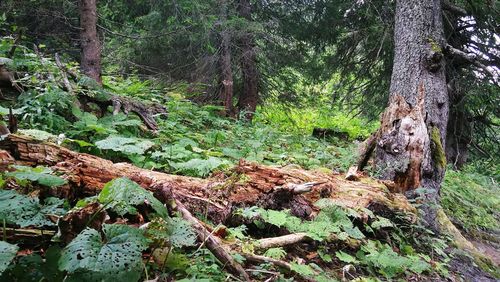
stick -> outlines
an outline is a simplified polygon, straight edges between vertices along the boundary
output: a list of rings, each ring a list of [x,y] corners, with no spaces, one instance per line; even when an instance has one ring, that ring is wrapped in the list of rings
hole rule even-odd
[[[267,249],[276,247],[280,247],[290,245],[308,240],[310,239],[307,235],[306,233],[295,233],[297,234],[292,234],[276,237],[270,238],[266,238],[258,240],[256,248],[259,249]]]
[[[227,267],[228,271],[237,276],[242,278],[246,281],[251,281],[249,276],[241,265],[233,259],[231,255],[227,252],[219,241],[209,232],[207,230],[185,207],[182,202],[175,198],[172,192],[164,189],[164,193],[171,196],[169,197],[164,197],[167,199],[173,199],[175,204],[171,204],[172,208],[181,213],[182,217],[191,224],[197,234],[200,241],[205,243],[206,247],[212,252],[217,259],[218,259]]]

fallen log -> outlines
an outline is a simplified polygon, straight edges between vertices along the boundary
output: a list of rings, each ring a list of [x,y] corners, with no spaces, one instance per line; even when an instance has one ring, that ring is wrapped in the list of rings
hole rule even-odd
[[[257,206],[275,210],[289,209],[293,215],[303,218],[313,218],[319,210],[314,204],[317,200],[327,198],[333,203],[351,208],[369,208],[375,211],[392,212],[401,212],[414,216],[416,212],[414,208],[402,194],[391,193],[385,184],[371,178],[363,177],[357,182],[346,181],[342,175],[317,171],[307,171],[295,168],[281,168],[265,166],[242,161],[229,172],[219,174],[207,179],[173,175],[139,168],[127,163],[116,163],[88,154],[75,152],[52,143],[41,141],[22,135],[11,134],[0,142],[0,150],[7,151],[0,154],[0,163],[4,166],[15,163],[29,165],[44,165],[63,175],[69,181],[68,190],[63,192],[65,196],[74,199],[97,194],[106,183],[115,178],[126,177],[136,182],[146,189],[157,192],[166,188],[172,191],[177,199],[182,202],[191,213],[205,214],[215,223],[225,222],[234,208],[240,207]],[[295,187],[305,183],[315,183],[308,186],[309,192],[295,193],[293,189],[283,189],[283,187]]]

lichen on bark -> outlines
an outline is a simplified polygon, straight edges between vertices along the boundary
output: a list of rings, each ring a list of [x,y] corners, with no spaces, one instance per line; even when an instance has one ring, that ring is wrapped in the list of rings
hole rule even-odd
[[[430,135],[431,143],[432,157],[435,164],[438,169],[444,169],[447,163],[446,156],[444,149],[441,142],[441,135],[439,130],[437,127],[433,126],[431,130],[431,137]]]

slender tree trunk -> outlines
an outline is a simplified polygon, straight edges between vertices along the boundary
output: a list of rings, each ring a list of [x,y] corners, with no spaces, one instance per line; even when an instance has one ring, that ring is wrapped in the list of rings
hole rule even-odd
[[[96,80],[100,84],[102,83],[101,78],[101,48],[97,33],[97,15],[96,0],[79,0],[80,24],[81,31],[80,32],[81,58],[81,68],[84,74]]]
[[[375,163],[380,172],[382,178],[393,180],[400,191],[412,195],[415,189],[421,187],[425,188],[423,212],[424,218],[430,226],[436,228],[436,205],[439,200],[439,193],[440,185],[444,175],[446,163],[444,148],[449,108],[443,56],[441,47],[444,43],[441,7],[441,0],[398,0],[396,4],[396,13],[394,39],[395,43],[395,56],[391,81],[389,105],[381,117],[381,126],[377,142]]]
[[[227,0],[219,0],[220,10],[220,20],[222,25],[220,34],[221,40],[221,54],[219,58],[220,71],[221,89],[219,95],[220,100],[221,100],[225,110],[225,115],[230,116],[234,116],[233,95],[233,77],[231,59],[230,43],[231,39],[230,33],[227,29],[226,25],[227,19]]]
[[[250,31],[246,31],[241,37],[240,41],[242,53],[241,58],[241,64],[243,84],[243,90],[238,101],[238,110],[247,112],[245,118],[249,120],[253,119],[253,114],[259,101],[258,84],[258,72],[256,64],[256,48],[253,36]],[[251,5],[249,0],[240,0],[238,6],[238,11],[240,16],[248,21],[251,21]]]

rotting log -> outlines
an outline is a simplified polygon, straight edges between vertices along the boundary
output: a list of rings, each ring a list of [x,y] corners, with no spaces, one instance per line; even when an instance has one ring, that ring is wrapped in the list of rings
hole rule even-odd
[[[234,208],[253,206],[276,210],[289,209],[293,215],[307,219],[313,218],[319,210],[314,204],[318,199],[327,198],[333,203],[352,208],[369,208],[375,211],[406,213],[413,218],[416,210],[403,195],[390,192],[385,183],[364,176],[357,182],[346,181],[342,175],[317,171],[307,171],[295,168],[280,168],[259,165],[242,161],[228,172],[217,174],[208,179],[172,175],[139,168],[127,163],[116,163],[88,154],[75,152],[52,143],[41,141],[22,135],[11,134],[0,142],[0,163],[4,167],[10,164],[39,165],[48,166],[68,180],[68,191],[62,192],[68,197],[78,198],[97,194],[104,184],[117,177],[126,177],[136,182],[144,188],[153,191],[159,198],[163,189],[169,189],[178,200],[193,214],[199,213],[207,215],[213,222],[220,223],[226,221]],[[294,189],[283,189],[283,187],[294,187],[305,183],[311,188],[309,192],[294,193]]]

